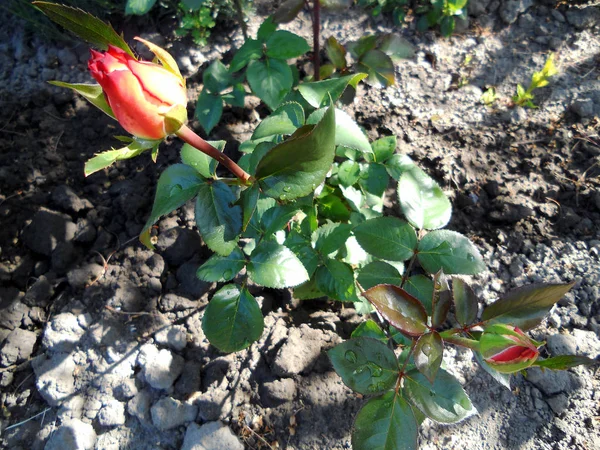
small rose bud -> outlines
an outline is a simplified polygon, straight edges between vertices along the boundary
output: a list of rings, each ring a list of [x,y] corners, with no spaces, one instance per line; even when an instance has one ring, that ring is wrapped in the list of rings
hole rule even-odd
[[[481,336],[480,341],[480,351],[486,363],[496,370],[503,373],[515,373],[530,366],[535,362],[539,355],[538,347],[543,344],[535,341],[526,336],[519,328],[508,325],[500,324],[495,324],[487,327]]]
[[[169,118],[171,111],[185,109],[187,102],[186,90],[183,79],[160,65],[149,62],[139,61],[132,57],[120,48],[110,46],[107,52],[90,51],[92,55],[88,63],[88,67],[92,75],[102,87],[108,103],[122,127],[135,136],[146,139],[161,139],[174,132],[172,122]]]

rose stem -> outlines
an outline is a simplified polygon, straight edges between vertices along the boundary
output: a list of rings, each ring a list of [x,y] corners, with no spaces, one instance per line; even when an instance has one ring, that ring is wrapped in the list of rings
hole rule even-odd
[[[250,184],[252,176],[246,172],[237,164],[223,153],[212,146],[184,124],[176,133],[182,140],[216,160],[222,164],[232,173],[245,184]]]

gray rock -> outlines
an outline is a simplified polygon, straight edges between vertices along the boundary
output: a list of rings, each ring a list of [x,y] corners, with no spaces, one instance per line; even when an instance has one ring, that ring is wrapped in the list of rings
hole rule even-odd
[[[74,380],[74,373],[76,365],[71,354],[61,353],[56,353],[51,358],[44,360],[40,360],[34,359],[32,364],[36,377],[36,386],[39,392],[50,406],[58,406],[61,402],[69,397],[75,391]]]
[[[187,428],[183,444],[180,450],[243,450],[244,446],[237,436],[233,433],[231,429],[218,420],[214,422],[209,422],[201,426],[195,423],[191,423]]]
[[[76,248],[72,242],[59,242],[56,247],[51,256],[51,265],[52,269],[56,274],[60,275],[64,275],[72,264],[76,262],[78,253]]]
[[[30,309],[21,301],[22,294],[17,288],[8,288],[4,289],[0,288],[0,327],[11,330],[21,326],[25,317],[27,317]]]
[[[117,286],[115,292],[110,301],[112,306],[121,308],[124,311],[134,312],[142,309],[145,300],[144,296],[136,285],[128,281],[122,282],[120,281]]]
[[[547,346],[553,356],[564,355],[573,355],[577,353],[577,342],[575,338],[571,335],[567,334],[555,334],[548,337],[546,341],[547,342]]]
[[[203,393],[195,398],[195,403],[198,407],[198,418],[203,421],[211,421],[226,417],[232,411],[233,405],[231,392],[219,387],[214,387]]]
[[[115,399],[109,399],[105,405],[99,411],[97,416],[98,422],[101,426],[105,426],[109,427],[114,426],[119,426],[125,423],[125,405],[121,402]]]
[[[139,269],[140,274],[143,275],[145,274],[151,277],[160,278],[165,268],[165,263],[163,257],[157,253],[153,253],[145,262]]]
[[[89,450],[94,449],[97,438],[96,433],[91,425],[78,419],[71,419],[62,424],[50,437],[43,450]]]
[[[563,394],[556,395],[558,396],[551,397],[546,400],[552,410],[556,414],[561,414],[568,408],[569,404],[569,399],[567,395]]]
[[[594,103],[592,99],[586,98],[588,99],[581,99],[574,102],[570,105],[570,110],[582,118],[589,118],[594,116]]]
[[[113,388],[113,392],[116,398],[120,400],[127,400],[132,398],[138,393],[138,389],[135,383],[135,379],[125,379],[122,383],[118,385]]]
[[[85,332],[77,316],[71,313],[62,313],[53,317],[48,324],[44,332],[42,343],[45,348],[52,352],[69,352],[73,350],[80,341]]]
[[[166,397],[157,401],[151,408],[151,415],[153,424],[160,430],[168,430],[192,421],[196,418],[198,407],[188,403],[183,403],[170,397]]]
[[[184,297],[179,296],[175,294],[170,294],[165,295],[160,298],[159,303],[159,307],[161,311],[166,312],[174,312],[186,310],[193,309],[198,307],[198,302],[190,300]]]
[[[320,355],[325,336],[321,330],[314,330],[303,324],[300,328],[293,328],[289,330],[288,339],[282,346],[277,353],[274,360],[272,369],[275,374],[283,377],[295,375],[309,371],[315,364]]]
[[[151,405],[152,401],[152,394],[148,389],[138,392],[127,404],[127,412],[134,417],[138,418],[141,423],[147,425],[151,423],[150,410]]]
[[[63,422],[70,419],[79,419],[82,417],[84,408],[86,401],[83,396],[79,395],[73,395],[68,398],[64,403],[62,403],[57,415]]]
[[[181,351],[186,347],[187,343],[187,335],[186,328],[182,325],[171,325],[173,326],[168,326],[161,329],[154,335],[155,342],[161,345],[169,347],[177,351]]]
[[[583,330],[579,329],[573,329],[573,335],[577,344],[577,353],[591,358],[598,358],[600,355],[600,340],[596,334],[592,331]]]
[[[52,200],[58,207],[67,212],[77,213],[80,211],[93,208],[93,206],[89,200],[83,200],[77,196],[77,194],[69,187],[65,185],[61,185],[54,189],[52,196]]]
[[[211,283],[199,279],[196,275],[197,270],[200,266],[200,263],[190,262],[186,262],[177,270],[176,277],[180,284],[178,290],[182,293],[190,296],[194,298],[199,298],[203,295],[210,289]]]
[[[82,289],[86,287],[91,283],[96,280],[101,276],[104,271],[104,267],[100,265],[93,263],[88,263],[80,267],[72,269],[67,273],[67,279],[72,288],[77,289]]]
[[[268,382],[261,386],[260,393],[262,403],[267,407],[275,407],[283,403],[293,401],[296,395],[296,385],[293,379],[289,378]]]
[[[199,391],[201,387],[201,370],[202,366],[200,362],[192,360],[187,360],[185,364],[184,368],[180,377],[175,384],[175,389],[178,394],[183,396],[187,396]]]
[[[468,10],[468,14],[474,17],[477,17],[485,13],[488,6],[491,0],[470,0],[467,6]]]
[[[573,373],[566,371],[558,371],[548,370],[542,371],[539,367],[535,367],[527,371],[527,379],[545,394],[551,396],[563,393],[568,393],[581,387],[581,382]]]
[[[14,328],[8,335],[2,346],[0,353],[0,365],[6,367],[16,363],[19,363],[29,358],[33,351],[33,348],[37,340],[37,336],[34,332],[18,328]]]
[[[170,388],[181,373],[184,366],[184,360],[181,356],[172,354],[169,350],[163,349],[159,351],[153,344],[146,344],[141,349],[137,359],[137,364],[141,367],[144,380],[153,388],[166,390]]]
[[[156,247],[162,254],[165,260],[169,265],[179,266],[201,251],[201,241],[198,233],[190,229],[179,227],[174,227],[164,232],[160,233]]]
[[[23,299],[23,303],[29,306],[34,306],[45,307],[54,293],[54,285],[42,274],[27,291]]]
[[[590,6],[585,8],[571,8],[566,11],[566,18],[567,22],[579,30],[590,28],[599,23],[600,19],[600,9],[593,6]]]
[[[509,25],[514,23],[518,18],[520,14],[524,12],[533,5],[533,0],[510,0],[502,2],[499,13],[501,18],[505,24]]]
[[[50,256],[60,242],[69,242],[74,238],[77,228],[69,216],[52,210],[42,208],[34,216],[31,223],[23,232],[22,239],[26,246],[33,251],[43,255]]]
[[[96,239],[97,235],[97,230],[93,223],[89,220],[84,218],[80,218],[76,223],[77,229],[74,238],[74,242],[83,243],[91,243]]]

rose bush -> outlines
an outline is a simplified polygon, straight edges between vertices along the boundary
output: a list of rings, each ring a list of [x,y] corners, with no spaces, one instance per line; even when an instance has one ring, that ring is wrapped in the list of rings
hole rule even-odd
[[[542,345],[526,336],[519,328],[508,325],[500,324],[495,324],[486,328],[481,337],[480,342],[480,349],[485,362],[496,370],[502,373],[514,373],[531,366],[535,362],[539,355],[538,347]]]
[[[88,62],[88,66],[91,73],[103,89],[107,101],[117,119],[123,128],[135,136],[146,139],[161,139],[177,130],[170,128],[170,122],[165,118],[173,108],[179,106],[186,107],[187,99],[184,79],[161,66],[150,62],[138,61],[120,48],[110,45],[106,52],[91,50],[92,56]]]

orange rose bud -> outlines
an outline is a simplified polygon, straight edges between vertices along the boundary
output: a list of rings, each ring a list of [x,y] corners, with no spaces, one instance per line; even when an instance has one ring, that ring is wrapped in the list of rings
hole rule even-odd
[[[121,49],[110,45],[108,51],[102,52],[91,50],[91,57],[88,63],[88,67],[92,75],[100,85],[115,116],[124,129],[135,136],[146,139],[161,139],[173,132],[165,118],[173,108],[185,108],[187,104],[187,97],[183,79],[158,64],[137,60]]]
[[[538,346],[543,345],[526,336],[519,328],[508,325],[500,324],[495,324],[487,327],[484,331],[480,339],[480,351],[486,363],[498,371],[504,373],[514,373],[530,366],[535,362],[539,355]]]

